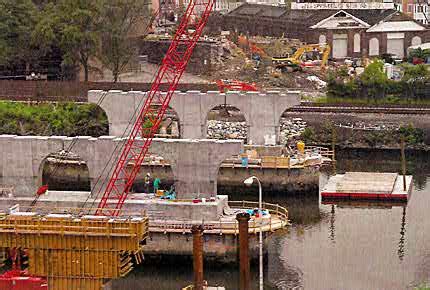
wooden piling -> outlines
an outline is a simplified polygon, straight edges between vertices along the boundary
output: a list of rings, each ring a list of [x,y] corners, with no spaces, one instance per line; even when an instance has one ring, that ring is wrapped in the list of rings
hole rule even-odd
[[[236,215],[236,218],[239,223],[239,252],[240,274],[240,285],[239,290],[250,290],[250,273],[249,250],[249,227],[248,223],[250,219],[250,215],[247,213],[240,213]]]
[[[194,279],[194,290],[203,290],[203,227],[200,225],[193,225],[191,231],[193,235],[193,257]]]

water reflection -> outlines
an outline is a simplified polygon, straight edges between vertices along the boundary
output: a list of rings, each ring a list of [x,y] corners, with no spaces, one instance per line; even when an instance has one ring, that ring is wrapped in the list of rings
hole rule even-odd
[[[404,251],[405,241],[406,223],[406,206],[404,206],[403,209],[402,220],[401,225],[400,236],[398,252],[398,256],[400,261],[402,261],[405,253]]]
[[[320,201],[320,197],[312,193],[306,196],[288,196],[281,194],[263,197],[265,201],[279,203],[289,209],[289,214],[293,225],[286,231],[274,233],[271,238],[268,248],[267,264],[265,266],[265,289],[358,290],[376,289],[381,290],[413,289],[411,287],[430,282],[430,187],[427,179],[430,174],[430,154],[412,155],[408,152],[408,174],[414,175],[414,189],[408,204],[376,204],[372,202],[336,202],[328,203]],[[192,264],[176,261],[166,265],[144,265],[128,277],[117,281],[112,289],[135,289],[167,290],[178,289],[192,281]],[[400,158],[396,154],[350,153],[338,152],[337,172],[359,171],[400,172]],[[222,285],[231,290],[238,290],[238,266],[205,265],[205,277],[214,285]],[[257,289],[258,275],[258,268],[252,268],[253,289]],[[245,199],[258,200],[256,195],[245,196],[233,194],[230,199]],[[321,180],[326,180],[327,176],[323,175]]]
[[[329,236],[333,243],[335,243],[335,208],[334,204],[332,204],[331,211],[330,220],[330,224],[329,228],[330,234]]]

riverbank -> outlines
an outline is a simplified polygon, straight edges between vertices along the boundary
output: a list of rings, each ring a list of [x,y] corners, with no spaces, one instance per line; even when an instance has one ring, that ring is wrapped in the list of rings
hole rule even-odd
[[[331,146],[333,143],[342,148],[371,148],[396,149],[400,148],[401,138],[404,137],[406,148],[418,150],[430,150],[430,114],[396,114],[362,113],[302,112],[286,112],[283,116],[283,118],[292,120],[296,118],[301,118],[307,125],[300,137],[307,144]]]

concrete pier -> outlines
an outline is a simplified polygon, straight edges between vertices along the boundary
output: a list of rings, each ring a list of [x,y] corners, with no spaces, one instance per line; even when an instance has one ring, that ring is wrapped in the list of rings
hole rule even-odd
[[[75,141],[72,151],[83,159],[88,167],[92,190],[93,194],[102,191],[103,182],[96,183],[98,176],[102,182],[111,175],[109,170],[102,171],[110,160],[106,168],[110,169],[116,158],[109,159],[110,155],[118,156],[119,152],[114,150],[126,140],[112,136],[105,136],[94,138],[85,136],[75,137],[54,136],[50,137],[30,136],[0,135],[0,185],[14,186],[14,195],[19,196],[34,196],[38,187],[42,184],[42,171],[45,160],[52,153],[57,153],[67,149]],[[222,161],[234,155],[240,154],[243,150],[243,142],[236,140],[222,140],[154,139],[150,151],[172,160],[171,166],[173,173],[177,196],[181,198],[206,197],[214,196],[217,192],[217,183],[218,169]]]

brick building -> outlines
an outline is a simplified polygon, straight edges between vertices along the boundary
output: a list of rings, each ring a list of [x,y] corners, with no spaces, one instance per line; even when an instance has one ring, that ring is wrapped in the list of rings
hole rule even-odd
[[[430,33],[423,24],[396,10],[391,3],[293,3],[292,10],[284,7],[254,4],[244,4],[223,16],[221,20],[216,21],[219,30],[229,30],[250,35],[281,36],[292,38],[296,38],[308,43],[328,43],[332,48],[331,57],[339,59],[347,57],[378,56],[384,53],[391,53],[403,58],[409,46],[423,43],[430,40]]]

